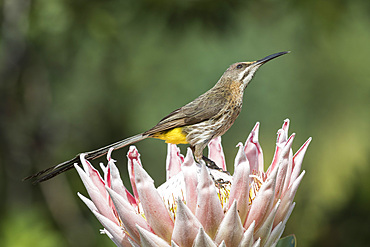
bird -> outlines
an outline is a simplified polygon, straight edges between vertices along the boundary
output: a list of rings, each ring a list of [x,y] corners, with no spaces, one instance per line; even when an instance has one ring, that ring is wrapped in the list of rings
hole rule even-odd
[[[221,136],[231,127],[241,111],[244,91],[252,79],[257,70],[265,63],[290,52],[290,50],[273,54],[252,62],[238,62],[230,65],[212,88],[189,103],[173,111],[162,119],[153,127],[146,131],[90,152],[85,152],[85,159],[90,161],[99,157],[105,154],[111,149],[116,150],[143,140],[147,138],[154,138],[163,140],[167,143],[176,144],[189,144],[195,159],[198,162],[204,161],[210,167],[217,167],[213,161],[203,155],[203,151],[210,141],[215,138]],[[80,155],[76,155],[75,157],[69,160],[41,171],[25,178],[23,180],[34,179],[34,183],[42,182],[50,179],[61,173],[74,168],[74,164],[80,164]]]

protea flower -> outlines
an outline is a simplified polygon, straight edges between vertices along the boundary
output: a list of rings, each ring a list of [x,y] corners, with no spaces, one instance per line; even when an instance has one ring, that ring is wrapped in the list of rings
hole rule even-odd
[[[132,145],[128,152],[128,168],[133,195],[125,187],[109,151],[107,156],[108,162],[107,166],[101,165],[104,175],[103,179],[96,169],[81,154],[82,168],[75,166],[92,200],[78,194],[105,228],[101,231],[107,234],[117,246],[226,246],[230,247],[247,246],[275,246],[284,231],[285,225],[295,205],[293,199],[305,172],[301,172],[301,164],[310,140],[309,138],[294,156],[291,147],[295,135],[288,136],[289,119],[285,121],[278,133],[275,153],[270,167],[264,172],[263,154],[258,139],[259,122],[257,123],[244,144],[240,143],[236,146],[239,148],[234,164],[234,173],[231,177],[226,171],[226,165],[220,138],[214,139],[209,145],[209,158],[219,166],[221,171],[208,169],[204,164],[196,164],[189,148],[185,158],[175,144],[168,144],[167,165],[167,181],[156,189],[151,178],[142,167],[138,150]]]

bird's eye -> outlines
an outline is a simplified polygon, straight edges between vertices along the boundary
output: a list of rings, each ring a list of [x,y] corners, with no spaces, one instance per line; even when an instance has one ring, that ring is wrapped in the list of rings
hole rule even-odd
[[[242,64],[238,64],[236,67],[238,69],[240,69],[244,66]]]

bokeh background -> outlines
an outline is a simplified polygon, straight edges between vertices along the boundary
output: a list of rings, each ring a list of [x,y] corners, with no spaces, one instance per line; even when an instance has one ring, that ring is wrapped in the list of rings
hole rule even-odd
[[[369,0],[295,1],[264,0],[260,1],[185,0],[88,0],[3,0],[1,4],[0,74],[0,246],[114,246],[108,237],[98,234],[102,227],[76,195],[77,191],[87,194],[74,170],[52,180],[35,186],[28,182],[22,182],[23,177],[72,157],[79,152],[91,150],[149,129],[168,113],[193,99],[213,86],[226,68],[233,62],[259,59],[276,52],[288,50],[292,52],[267,64],[260,69],[246,93],[242,112],[232,128],[223,137],[223,144],[229,168],[232,169],[237,143],[246,139],[255,122],[261,121],[260,139],[267,167],[272,158],[277,131],[286,117],[291,120],[290,133],[297,133],[293,147],[295,152],[310,135],[313,139],[303,164],[306,174],[295,198],[297,205],[287,225],[284,235],[296,233],[299,246],[369,246],[370,236],[370,6]],[[166,144],[159,140],[146,140],[137,144],[145,168],[159,185],[164,181]],[[125,149],[113,153],[123,176],[127,182]],[[184,153],[187,146],[180,146]]]

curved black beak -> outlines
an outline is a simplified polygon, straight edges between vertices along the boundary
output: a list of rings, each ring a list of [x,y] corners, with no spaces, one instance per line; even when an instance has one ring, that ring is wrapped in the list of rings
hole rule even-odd
[[[267,62],[273,59],[288,53],[290,53],[290,51],[283,51],[285,52],[281,52],[270,55],[262,59],[258,60],[254,63],[252,64],[253,66],[258,65],[258,66],[262,65]]]

